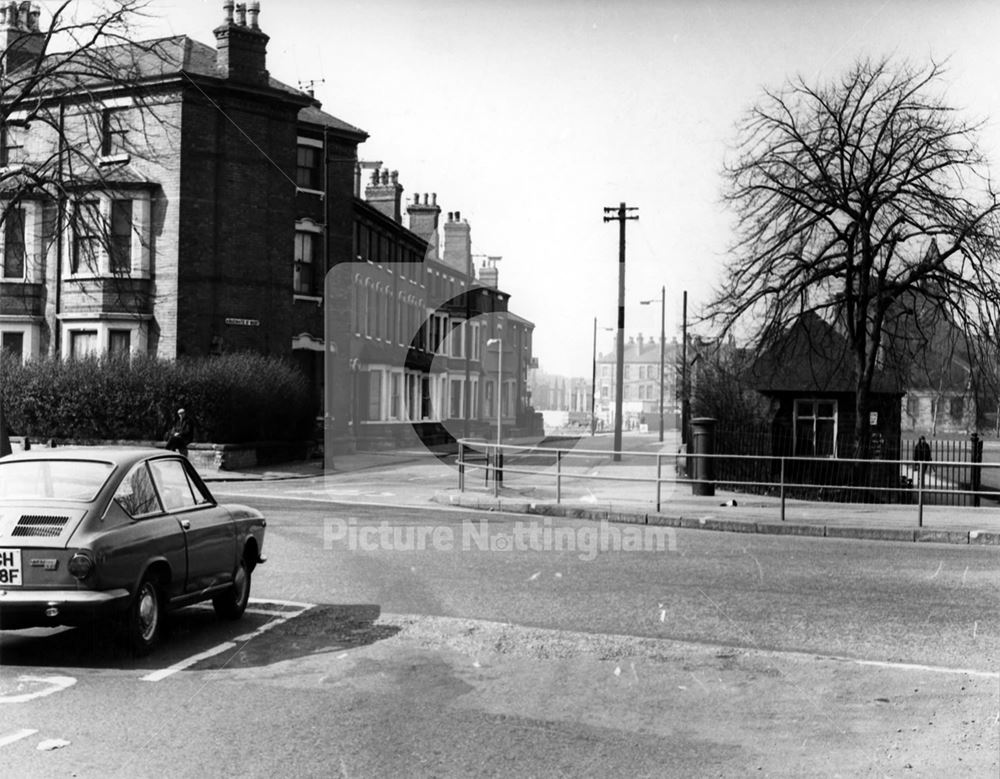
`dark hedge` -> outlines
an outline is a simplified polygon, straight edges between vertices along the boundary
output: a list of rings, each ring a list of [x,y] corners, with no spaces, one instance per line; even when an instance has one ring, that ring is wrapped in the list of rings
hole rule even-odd
[[[239,353],[206,358],[166,361],[149,358],[126,360],[92,358],[68,361],[41,359],[25,363],[5,358],[0,363],[0,398],[10,433],[42,439],[162,440],[179,407],[184,407],[196,424],[195,441],[222,443],[305,440],[312,437],[317,410],[306,376],[286,361],[251,353]]]

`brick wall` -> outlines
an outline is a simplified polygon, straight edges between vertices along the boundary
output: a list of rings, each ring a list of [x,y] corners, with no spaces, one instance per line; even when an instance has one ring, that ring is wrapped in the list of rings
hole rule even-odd
[[[252,350],[287,356],[293,334],[292,313],[293,252],[295,209],[294,167],[295,163],[297,105],[236,94],[217,95],[217,107],[194,95],[186,101],[184,112],[184,140],[180,198],[181,220],[177,314],[177,354],[207,355],[220,340],[224,351]],[[260,324],[226,324],[227,319]]]

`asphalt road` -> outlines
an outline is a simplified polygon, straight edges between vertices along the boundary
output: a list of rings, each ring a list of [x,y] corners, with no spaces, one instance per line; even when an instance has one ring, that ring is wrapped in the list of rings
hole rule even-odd
[[[280,598],[353,604],[374,603],[391,613],[465,617],[568,630],[720,643],[749,648],[804,651],[890,661],[996,669],[1000,639],[1000,583],[997,551],[986,547],[876,543],[649,528],[664,535],[668,551],[610,551],[592,556],[588,543],[600,544],[597,528],[589,521],[535,517],[509,517],[462,511],[397,509],[378,506],[341,506],[331,509],[305,503],[284,509],[278,501],[256,500],[274,520],[269,527],[269,554],[297,561],[294,569],[268,571],[268,590]],[[568,531],[564,550],[518,551],[512,542],[520,528],[526,543],[558,528]],[[385,526],[385,543],[373,532]],[[433,545],[435,530],[446,543]]]
[[[633,550],[611,549],[613,533],[583,522],[308,500],[308,484],[219,485],[220,496],[252,502],[268,514],[267,563],[254,574],[254,608],[238,626],[219,624],[208,608],[182,611],[163,650],[139,663],[122,654],[99,629],[44,635],[0,633],[0,762],[18,776],[717,776],[996,775],[1000,616],[995,548],[807,539],[676,530],[661,538],[629,537]],[[394,490],[389,474],[368,476],[368,500]],[[17,702],[67,678],[69,686]],[[49,751],[37,748],[50,737],[69,742]]]

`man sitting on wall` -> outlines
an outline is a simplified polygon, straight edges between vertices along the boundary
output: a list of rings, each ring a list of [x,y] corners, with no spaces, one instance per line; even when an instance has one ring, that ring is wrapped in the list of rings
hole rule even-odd
[[[193,424],[186,414],[186,410],[183,408],[177,410],[177,418],[174,424],[168,431],[166,439],[166,449],[172,451],[177,451],[186,457],[188,453],[188,446],[193,439],[194,429]]]

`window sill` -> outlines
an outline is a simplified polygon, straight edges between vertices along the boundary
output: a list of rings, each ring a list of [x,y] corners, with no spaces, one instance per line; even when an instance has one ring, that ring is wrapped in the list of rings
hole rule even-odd
[[[317,307],[322,306],[323,302],[323,297],[321,296],[310,295],[301,293],[293,293],[293,302],[302,302],[315,303]]]
[[[63,277],[63,281],[148,281],[151,277],[148,275],[140,275],[133,273],[68,273]]]
[[[321,190],[301,187],[296,186],[296,193],[299,194],[315,195],[321,198],[325,197],[325,192]]]
[[[97,161],[99,166],[107,166],[122,163],[126,163],[130,161],[130,154],[126,153],[121,153],[117,154],[100,156]]]

